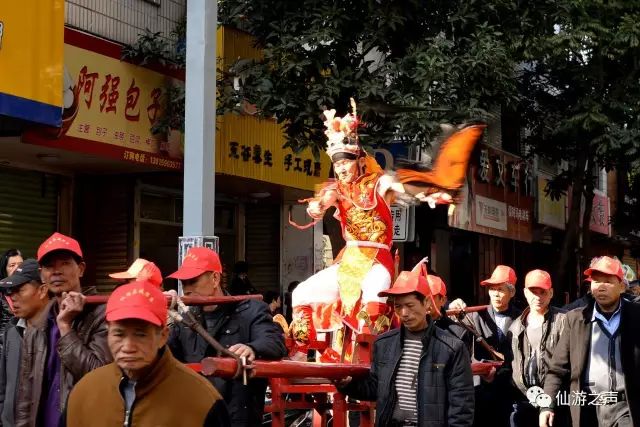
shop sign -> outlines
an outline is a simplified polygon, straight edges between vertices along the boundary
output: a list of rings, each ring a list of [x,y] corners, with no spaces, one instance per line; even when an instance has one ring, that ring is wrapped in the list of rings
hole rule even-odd
[[[486,227],[500,230],[507,231],[507,208],[505,203],[477,195],[475,200],[476,224]],[[511,217],[511,212],[514,208],[510,206],[510,215]]]
[[[610,225],[610,199],[606,194],[598,190],[594,190],[592,210],[590,224],[590,230],[594,232],[611,236]]]
[[[393,241],[400,242],[413,241],[415,236],[414,217],[414,206],[408,207],[393,205],[391,207],[391,214],[393,222]]]
[[[552,177],[538,176],[537,181],[538,189],[537,194],[538,223],[559,229],[564,230],[566,225],[566,196],[562,195],[559,200],[554,200],[549,196],[545,194],[545,189],[547,182]]]
[[[164,97],[168,83],[182,85],[181,81],[156,71],[121,61],[119,46],[67,28],[65,35],[64,55],[65,61],[65,76],[63,89],[64,105],[61,128],[40,128],[26,133],[24,137],[25,142],[110,157],[124,161],[177,170],[182,168],[183,149],[182,145],[183,135],[178,130],[171,130],[169,135],[153,135],[150,128],[162,117],[164,106]]]
[[[485,145],[480,145],[477,157],[472,159],[467,178],[467,186],[462,190],[463,201],[456,208],[453,215],[449,217],[449,224],[453,227],[490,235],[529,242],[532,240],[533,205],[533,186],[534,180],[531,164],[513,155]]]
[[[600,190],[594,189],[591,217],[590,220],[590,230],[600,234],[611,235],[610,218],[610,199],[605,193]],[[582,227],[585,205],[584,197],[581,201],[580,220],[580,224]],[[571,198],[568,197],[567,208],[570,213],[571,210]],[[570,186],[566,194],[571,194],[572,190]]]
[[[245,115],[228,114],[218,119],[216,138],[216,172],[258,180],[291,187],[313,191],[317,185],[328,179],[331,167],[331,161],[324,151],[320,153],[320,158],[316,159],[309,148],[297,153],[290,148],[283,148],[285,138],[282,126],[273,120],[260,119]]]
[[[59,126],[61,122],[63,101],[60,88],[63,84],[63,64],[64,0],[12,1],[0,1],[0,115],[4,115],[53,126]]]

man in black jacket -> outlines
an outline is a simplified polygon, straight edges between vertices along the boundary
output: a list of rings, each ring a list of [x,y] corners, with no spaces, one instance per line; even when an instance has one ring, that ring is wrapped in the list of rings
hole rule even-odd
[[[0,280],[0,291],[11,299],[16,317],[11,319],[4,332],[4,345],[0,361],[0,426],[5,427],[13,427],[15,423],[15,400],[18,381],[22,342],[22,338],[25,330],[28,326],[32,326],[34,319],[42,315],[49,301],[47,286],[42,283],[39,266],[35,259],[27,259],[8,277]]]
[[[513,322],[522,312],[512,304],[512,300],[515,295],[516,273],[511,267],[504,265],[498,265],[494,270],[491,277],[481,282],[481,286],[486,288],[490,301],[490,305],[486,311],[474,312],[470,316],[474,326],[486,343],[496,351],[491,352],[481,345],[474,345],[473,358],[478,361],[487,360],[502,360],[506,363],[493,374],[477,379],[475,425],[479,427],[490,425],[497,427],[509,426],[509,418],[516,393],[511,380],[510,362],[512,358],[511,349],[511,334],[508,330]],[[466,304],[459,299],[450,303],[450,308],[465,308]]]
[[[360,379],[345,378],[337,383],[340,391],[356,399],[365,400],[376,400],[376,426],[467,427],[473,425],[474,402],[473,381],[468,352],[464,344],[450,333],[439,328],[429,321],[427,314],[432,302],[428,285],[424,276],[413,272],[402,272],[391,289],[379,293],[379,296],[390,296],[393,300],[394,310],[402,322],[402,326],[379,336],[374,345],[373,358],[369,375]]]
[[[266,304],[261,301],[247,300],[239,303],[203,307],[197,314],[206,330],[217,340],[231,351],[242,357],[246,357],[249,364],[255,359],[279,359],[287,355],[282,330],[273,321]],[[209,378],[215,387],[223,396],[228,407],[233,427],[261,425],[267,381],[263,379],[252,379],[246,387],[241,380],[226,380],[215,377]],[[207,248],[197,247],[189,250],[179,270],[168,277],[181,279],[185,295],[202,296],[221,296],[225,294],[220,285],[222,268],[218,254]],[[206,343],[203,338],[190,329],[181,325],[173,325],[169,340],[169,347],[176,358],[185,363],[199,363],[203,358],[216,355],[214,349]]]

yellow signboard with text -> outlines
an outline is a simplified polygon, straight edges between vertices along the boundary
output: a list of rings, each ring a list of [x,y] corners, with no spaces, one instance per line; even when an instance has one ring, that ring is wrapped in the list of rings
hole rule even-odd
[[[65,38],[65,84],[63,90],[65,102],[61,129],[43,129],[27,133],[23,138],[26,142],[93,154],[162,168],[178,170],[182,168],[183,149],[181,131],[171,130],[168,135],[153,135],[150,130],[163,114],[167,84],[183,84],[182,82],[158,71],[136,65],[120,60],[120,46],[105,40],[100,40],[67,28]]]
[[[63,84],[64,5],[64,0],[33,0],[25,1],[3,0],[0,4],[0,114],[54,126],[60,126],[63,102],[61,88]]]
[[[286,186],[314,191],[315,185],[328,180],[331,166],[331,162],[327,154],[322,151],[320,159],[316,160],[309,149],[297,154],[289,148],[282,149],[285,139],[281,126],[272,120],[260,120],[250,116],[228,114],[218,120],[218,128],[216,134],[216,172],[259,180]]]

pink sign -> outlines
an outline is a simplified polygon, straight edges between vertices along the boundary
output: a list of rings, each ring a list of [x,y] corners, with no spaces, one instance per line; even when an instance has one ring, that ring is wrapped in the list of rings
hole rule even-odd
[[[601,234],[610,235],[610,202],[608,196],[595,189],[593,200],[593,204],[590,223],[590,230]]]

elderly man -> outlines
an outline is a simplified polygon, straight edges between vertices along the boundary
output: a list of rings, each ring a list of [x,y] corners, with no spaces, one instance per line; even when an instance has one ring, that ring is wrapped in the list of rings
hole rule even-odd
[[[491,352],[480,345],[475,345],[473,358],[477,360],[503,360],[508,362],[493,375],[481,378],[476,388],[476,412],[475,417],[477,426],[494,425],[498,427],[507,426],[512,407],[512,397],[514,392],[511,380],[511,374],[508,368],[511,357],[511,338],[509,329],[513,321],[521,314],[520,310],[513,306],[512,299],[515,295],[516,273],[511,267],[504,265],[498,265],[494,270],[490,278],[483,281],[480,284],[488,290],[490,305],[487,311],[470,313],[475,328],[481,336],[496,352]],[[467,305],[460,299],[451,302],[450,308],[463,308]]]
[[[544,392],[551,403],[540,410],[539,427],[558,426],[555,414],[559,406],[569,405],[573,427],[628,427],[640,425],[640,387],[638,380],[640,369],[640,305],[628,301],[621,297],[625,289],[622,266],[619,260],[605,256],[594,259],[584,274],[590,279],[592,300],[585,308],[573,310],[566,314],[566,327],[553,353],[544,382]],[[569,384],[571,394],[566,398],[561,399],[561,388],[564,382]]]
[[[15,423],[15,400],[18,381],[23,334],[26,328],[33,325],[35,320],[44,314],[49,301],[47,288],[41,281],[39,265],[35,259],[28,259],[16,268],[10,276],[0,281],[0,291],[11,300],[16,318],[11,319],[5,331],[3,340],[5,344],[0,361],[0,424],[4,427],[13,427]]]
[[[106,315],[109,347],[115,362],[87,374],[74,388],[69,398],[64,425],[71,427],[154,426],[229,426],[228,414],[221,396],[208,381],[177,361],[166,347],[169,331],[166,324],[167,316],[166,299],[156,284],[148,281],[139,281],[124,285],[116,289],[107,302]]]
[[[548,272],[538,269],[529,272],[526,276],[524,293],[528,306],[521,315],[511,324],[513,360],[511,364],[513,382],[519,392],[516,399],[511,416],[511,427],[536,427],[538,423],[538,405],[527,391],[532,387],[541,387],[551,358],[565,326],[565,310],[549,306],[553,294],[552,281]],[[564,422],[556,425],[565,425],[566,419],[562,418]]]
[[[473,383],[468,351],[462,342],[450,333],[439,328],[429,321],[428,314],[431,307],[430,292],[426,278],[418,272],[404,272],[400,274],[391,289],[379,294],[392,299],[395,312],[402,322],[401,328],[392,330],[379,336],[374,345],[373,358],[370,373],[367,377],[360,379],[345,378],[337,383],[340,391],[355,399],[366,400],[377,400],[376,425],[381,426],[459,427],[472,425],[474,404]]]
[[[256,359],[279,359],[287,355],[281,328],[273,322],[267,306],[263,301],[247,300],[239,303],[205,307],[197,314],[208,333],[231,351],[242,357],[246,357],[249,363]],[[212,376],[210,380],[221,393],[227,403],[233,427],[261,425],[267,383],[265,379],[255,378],[250,380],[248,386],[244,386],[241,380],[226,380]],[[179,270],[168,277],[181,279],[185,295],[202,296],[225,296],[220,284],[222,268],[218,254],[208,248],[196,247],[188,251]],[[172,327],[169,345],[177,359],[186,363],[197,363],[206,357],[215,355],[215,350],[205,342],[202,337],[189,328],[179,324]]]
[[[41,271],[41,278],[54,298],[47,308],[46,314],[25,331],[22,344],[22,357],[16,409],[16,426],[58,427],[62,410],[72,387],[88,372],[112,361],[107,342],[107,332],[103,306],[86,306],[80,281],[86,267],[79,243],[70,237],[55,232],[39,248],[37,253]]]

